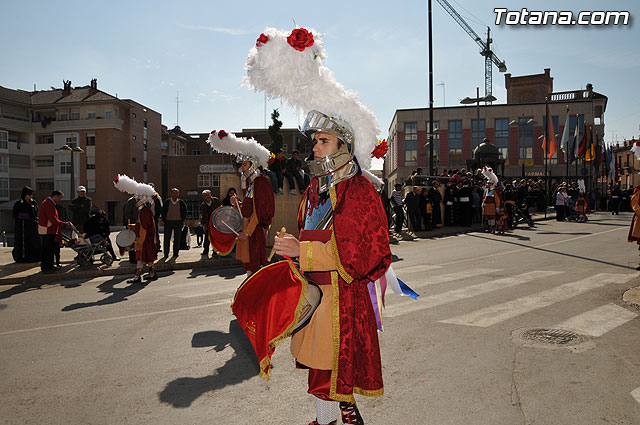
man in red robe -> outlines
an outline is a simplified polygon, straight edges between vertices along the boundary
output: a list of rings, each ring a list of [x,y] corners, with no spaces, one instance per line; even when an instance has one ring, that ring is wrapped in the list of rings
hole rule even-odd
[[[158,278],[153,265],[157,258],[156,229],[153,210],[152,212],[151,203],[144,200],[138,200],[138,207],[137,222],[128,227],[136,233],[136,240],[134,246],[137,261],[136,274],[132,279],[127,280],[128,283],[140,283],[142,279],[143,268],[146,264],[149,268],[149,274],[145,276],[145,280],[157,280]]]
[[[243,190],[244,200],[240,202],[235,195],[231,200],[232,204],[240,206],[241,212],[244,219],[243,231],[238,236],[236,255],[238,260],[242,261],[243,267],[249,274],[256,272],[259,268],[267,263],[266,254],[266,233],[271,223],[275,210],[275,200],[270,181],[263,175],[257,167],[255,158],[248,158],[251,160],[243,160],[241,164],[240,169],[246,179],[247,187]]]
[[[299,210],[300,240],[289,234],[276,238],[275,246],[277,254],[299,258],[300,269],[321,288],[323,295],[321,302],[308,324],[292,337],[291,349],[298,367],[309,369],[308,392],[316,397],[316,420],[310,424],[336,424],[339,407],[344,424],[364,424],[355,403],[354,394],[369,396],[380,396],[384,393],[376,321],[367,285],[381,277],[389,267],[392,256],[390,251],[386,217],[382,204],[375,188],[362,174],[359,166],[353,155],[353,132],[347,124],[316,111],[311,111],[306,123],[315,122],[314,126],[303,130],[314,139],[313,155],[307,159],[313,178],[302,199]]]

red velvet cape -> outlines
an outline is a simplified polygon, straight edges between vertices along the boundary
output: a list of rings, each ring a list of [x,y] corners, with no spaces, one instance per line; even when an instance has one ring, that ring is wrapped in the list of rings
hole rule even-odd
[[[136,260],[141,261],[144,263],[153,263],[157,258],[157,249],[155,241],[155,225],[154,216],[151,207],[145,205],[138,212],[138,221],[136,222],[135,229],[136,236],[140,236],[140,231],[142,227],[146,230],[146,234],[141,251],[136,251]]]
[[[253,180],[253,198],[245,198],[242,204],[241,211],[244,218],[250,219],[254,211],[254,203],[259,224],[258,225],[248,239],[249,244],[250,262],[243,262],[244,269],[249,271],[254,272],[267,263],[266,258],[266,241],[265,234],[271,223],[275,210],[275,199],[270,181],[264,176],[260,175]]]
[[[337,184],[329,190],[334,213],[332,240],[338,272],[317,272],[310,274],[330,279],[338,304],[334,303],[334,359],[331,380],[330,396],[333,400],[354,402],[353,393],[369,396],[380,396],[384,393],[376,321],[367,286],[370,281],[375,281],[385,273],[391,263],[392,255],[390,250],[386,216],[379,195],[371,183],[360,174]],[[302,228],[306,211],[308,188],[302,199],[299,210],[299,227]]]

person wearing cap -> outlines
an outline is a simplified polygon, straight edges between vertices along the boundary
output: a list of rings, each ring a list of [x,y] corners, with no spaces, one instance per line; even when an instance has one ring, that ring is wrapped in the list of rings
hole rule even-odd
[[[312,424],[335,423],[339,409],[344,424],[364,424],[356,405],[354,394],[374,397],[383,395],[382,371],[375,316],[368,290],[368,283],[379,279],[391,265],[391,255],[386,216],[376,190],[363,174],[354,153],[354,132],[345,122],[317,111],[310,111],[302,131],[314,141],[313,153],[306,161],[313,177],[301,201],[298,217],[300,232],[299,239],[290,234],[276,238],[275,249],[279,255],[299,258],[300,269],[321,288],[323,295],[321,302],[308,324],[292,337],[291,350],[298,368],[308,369],[308,392],[316,397],[316,419]]]
[[[70,204],[70,208],[72,213],[72,217],[71,221],[76,227],[80,233],[84,233],[84,225],[88,219],[89,219],[92,207],[92,199],[86,196],[86,190],[85,186],[78,186],[77,191],[77,197],[72,200]]]

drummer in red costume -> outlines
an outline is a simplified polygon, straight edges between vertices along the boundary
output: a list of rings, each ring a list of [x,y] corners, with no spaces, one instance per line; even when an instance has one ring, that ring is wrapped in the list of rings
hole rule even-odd
[[[159,279],[154,268],[154,263],[157,258],[157,251],[154,214],[152,213],[151,200],[141,199],[137,201],[138,210],[137,221],[134,225],[128,227],[136,233],[136,240],[134,246],[137,263],[136,272],[134,278],[127,280],[128,283],[140,283],[142,279],[143,266],[147,265],[149,268],[149,274],[144,278],[151,281]]]
[[[248,186],[243,190],[244,200],[240,201],[235,194],[231,199],[232,205],[239,207],[244,218],[244,224],[243,229],[238,236],[236,251],[236,258],[242,262],[243,267],[250,275],[267,263],[266,252],[266,234],[274,214],[275,206],[274,194],[271,188],[271,184],[267,177],[263,176],[260,171],[256,159],[249,156],[244,156],[240,168]]]
[[[277,254],[299,258],[300,269],[323,290],[322,301],[308,325],[292,337],[291,348],[297,367],[308,369],[308,392],[316,397],[316,420],[310,424],[325,424],[336,423],[339,411],[345,424],[364,424],[355,403],[354,394],[374,397],[383,395],[383,387],[380,354],[375,317],[367,287],[367,283],[383,276],[391,262],[386,216],[374,186],[363,176],[354,154],[354,132],[347,123],[317,111],[310,111],[302,131],[313,138],[313,154],[306,160],[313,176],[311,183],[301,200],[298,217],[300,232],[300,240],[289,234],[276,239],[275,246]]]

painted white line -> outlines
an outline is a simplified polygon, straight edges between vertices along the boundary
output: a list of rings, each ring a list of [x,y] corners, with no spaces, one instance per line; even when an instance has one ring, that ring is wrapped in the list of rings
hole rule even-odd
[[[413,265],[415,266],[401,267],[393,267],[394,271],[396,271],[396,275],[398,273],[411,273],[427,271],[443,268],[441,266],[437,265]]]
[[[158,315],[162,315],[172,313],[206,308],[229,304],[229,300],[224,300],[197,306],[195,306],[152,312],[129,315],[107,318],[75,322],[40,327],[16,330],[10,331],[0,332],[0,336],[37,331],[84,325],[121,320]],[[229,314],[231,315],[231,310],[229,310]]]
[[[407,284],[413,289],[454,281],[475,277],[486,274],[502,271],[504,269],[498,269],[479,268],[475,269],[471,269],[461,270],[454,273],[439,275],[426,275],[423,280],[418,281],[416,280],[411,280]],[[402,273],[398,273],[398,277],[404,281],[402,278]]]
[[[475,311],[467,314],[444,320],[439,322],[482,327],[487,327],[535,310],[546,307],[589,291],[606,285],[610,283],[624,283],[639,276],[639,273],[619,274],[602,273],[581,280],[565,284],[546,291]]]
[[[632,391],[631,394],[639,404],[640,402],[640,387]]]
[[[597,337],[601,336],[615,328],[624,324],[638,316],[637,314],[615,304],[608,304],[576,316],[553,327],[555,328],[572,330],[582,334]]]
[[[404,302],[388,306],[384,311],[384,316],[389,317],[395,317],[417,311],[435,307],[452,302],[471,298],[501,289],[507,288],[531,281],[545,278],[554,275],[563,273],[559,271],[553,271],[537,270],[515,276],[503,278],[488,282],[429,296],[422,296],[415,300],[408,300]]]

